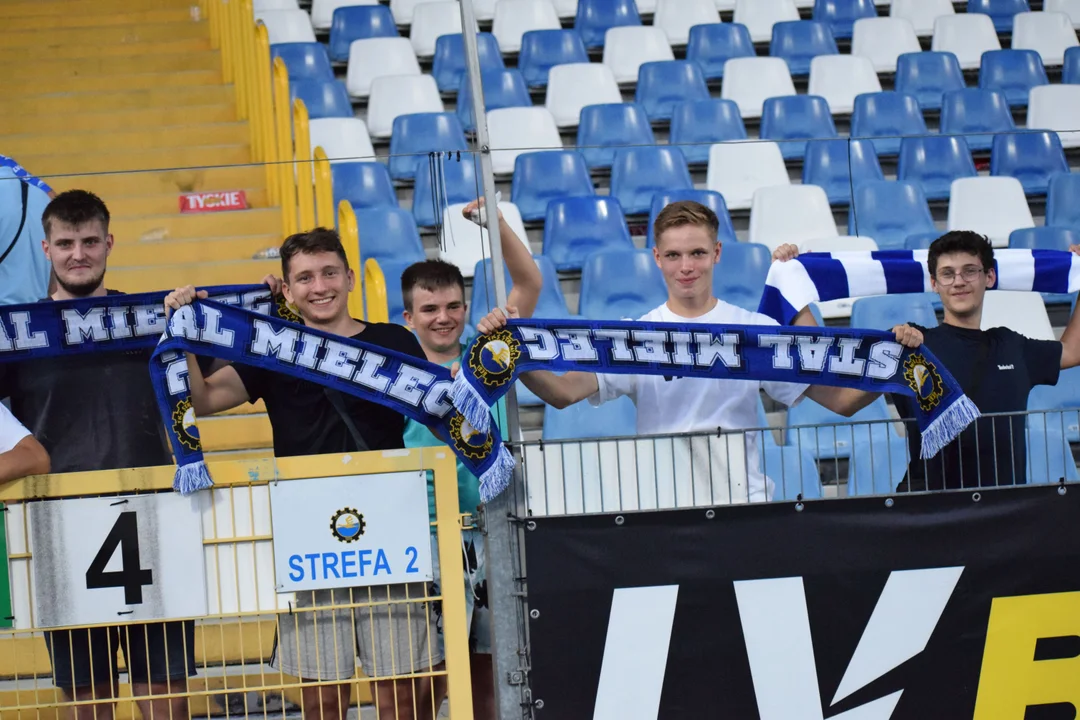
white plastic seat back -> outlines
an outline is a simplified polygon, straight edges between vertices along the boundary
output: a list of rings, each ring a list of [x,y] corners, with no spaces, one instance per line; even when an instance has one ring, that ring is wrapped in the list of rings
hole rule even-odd
[[[796,92],[787,63],[780,57],[747,57],[728,59],[724,65],[724,81],[722,85],[722,98],[732,100],[738,105],[741,115],[744,119],[761,117],[764,101],[769,97],[795,95]]]
[[[506,175],[513,173],[516,157],[521,153],[547,149],[563,149],[562,141],[554,118],[548,108],[535,106],[496,109],[489,112],[487,117],[493,170],[495,174]]]
[[[1069,16],[1074,28],[1080,28],[1080,0],[1044,0],[1043,5],[1044,11],[1051,12],[1062,12]]]
[[[434,56],[437,37],[448,34],[460,34],[462,30],[460,4],[455,0],[445,0],[438,2],[419,3],[414,10],[412,24],[410,30],[410,39],[417,57],[430,57]]]
[[[715,0],[715,5],[718,11],[732,11],[736,10],[737,0]]]
[[[658,4],[658,0],[636,0],[635,5],[640,15],[654,14],[656,12]]]
[[[955,53],[962,69],[976,69],[980,66],[982,54],[987,51],[1002,49],[992,20],[989,15],[977,13],[959,13],[939,17],[935,19],[931,50]]]
[[[1027,118],[1027,127],[1031,129],[1056,130],[1064,148],[1080,147],[1080,131],[1075,131],[1080,125],[1080,85],[1052,84],[1031,88]]]
[[[791,21],[796,21],[800,19],[799,11],[793,0],[737,0],[734,13],[734,21],[747,27],[754,43],[771,41],[773,25],[778,22]]]
[[[578,4],[578,0],[553,0],[553,4],[559,17],[565,19],[570,19],[576,17]]]
[[[284,9],[255,12],[255,19],[262,22],[266,26],[269,44],[301,42],[316,42],[315,36],[308,13],[298,9]]]
[[[1016,49],[1030,49],[1039,53],[1045,66],[1061,66],[1064,62],[1064,56],[1066,49],[1079,45],[1071,18],[1067,14],[1058,12],[1025,12],[1014,15],[1014,21],[1011,48]]]
[[[911,22],[918,36],[923,37],[930,37],[933,33],[935,21],[938,17],[955,14],[955,10],[951,0],[893,0],[890,9],[890,17],[905,18]]]
[[[550,0],[497,0],[492,30],[502,53],[515,53],[521,50],[522,35],[527,31],[549,29],[562,29],[558,13]]]
[[[472,4],[476,20],[481,21],[492,21],[494,17],[494,11],[497,0],[478,0]]]
[[[1016,229],[1033,227],[1035,224],[1020,181],[1012,177],[983,177],[955,179],[951,185],[947,224],[949,230],[970,230],[988,237],[994,247],[1007,247],[1009,236]]]
[[[581,109],[588,105],[614,103],[622,103],[622,96],[614,76],[610,68],[602,63],[572,63],[554,66],[550,69],[546,95],[545,107],[551,112],[559,128],[571,128],[578,126]]]
[[[401,115],[444,111],[444,106],[435,81],[431,75],[404,75],[384,76],[377,78],[372,82],[367,117],[369,132],[373,138],[390,138],[394,120]]]
[[[708,189],[719,192],[724,198],[728,208],[734,210],[750,209],[756,189],[766,187],[788,185],[790,180],[779,146],[775,142],[716,143],[710,147],[706,184]]]
[[[329,30],[332,23],[332,18],[334,10],[343,7],[366,5],[374,5],[378,4],[378,0],[313,0],[311,11],[311,21],[315,30]]]
[[[720,15],[712,0],[658,0],[653,21],[653,25],[663,30],[670,44],[675,45],[686,45],[688,41],[691,27],[701,24],[713,24],[721,22]]]
[[[836,236],[809,239],[800,244],[800,252],[873,252],[878,250],[877,244],[872,238],[864,236]],[[855,298],[842,298],[833,300],[816,303],[823,319],[846,318],[851,316]]]
[[[875,71],[879,73],[896,73],[897,59],[901,54],[921,51],[921,46],[913,26],[907,19],[893,17],[861,18],[854,23],[851,54],[868,58],[871,62]]]
[[[356,40],[350,44],[346,83],[349,95],[355,97],[367,97],[370,93],[373,80],[378,77],[390,75],[421,75],[420,66],[409,39],[402,37],[381,37]]]
[[[825,55],[815,57],[811,62],[808,91],[809,95],[819,95],[826,99],[833,114],[849,114],[853,112],[855,99],[859,94],[880,92],[882,88],[873,64],[868,58],[854,55]]]
[[[814,185],[782,185],[758,188],[753,194],[749,228],[749,242],[762,244],[772,250],[785,243],[801,244],[809,240],[836,237],[838,233],[827,196],[821,187]]]
[[[1024,292],[992,290],[985,293],[981,322],[981,329],[985,330],[996,327],[1006,327],[1026,337],[1037,340],[1057,340],[1047,313],[1045,302],[1038,292]]]
[[[253,12],[256,17],[262,12],[274,10],[287,10],[300,9],[297,0],[253,0]]]
[[[331,163],[367,161],[374,160],[375,154],[365,122],[358,118],[322,118],[310,120],[310,141],[312,152],[317,147],[322,147]]]
[[[644,62],[674,60],[674,55],[666,35],[660,28],[648,26],[622,26],[608,29],[605,34],[605,42],[603,52],[603,64],[610,68],[618,83],[636,83],[640,67]]]
[[[443,226],[440,239],[441,243],[440,259],[457,265],[464,277],[471,278],[474,274],[477,261],[491,257],[491,249],[487,230],[461,215],[466,203],[448,205],[443,212]],[[528,247],[527,235],[518,207],[511,202],[499,202],[498,207],[506,221],[524,245]]]
[[[401,25],[410,25],[413,19],[414,10],[416,6],[424,2],[429,2],[432,0],[390,0],[390,9],[396,24]]]

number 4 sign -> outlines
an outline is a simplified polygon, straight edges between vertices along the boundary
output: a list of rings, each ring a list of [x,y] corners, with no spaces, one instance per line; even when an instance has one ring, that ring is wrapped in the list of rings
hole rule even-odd
[[[196,498],[185,498],[172,492],[134,496],[59,500],[29,503],[29,527],[35,626],[44,627],[195,617],[207,614],[206,579],[200,516]]]

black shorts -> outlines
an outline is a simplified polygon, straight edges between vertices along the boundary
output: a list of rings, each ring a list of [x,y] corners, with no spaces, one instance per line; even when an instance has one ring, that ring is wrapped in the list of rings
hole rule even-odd
[[[98,685],[115,684],[119,673],[116,661],[118,647],[123,649],[129,681],[133,683],[163,683],[170,680],[185,679],[196,674],[194,631],[194,621],[173,621],[119,626],[83,628],[45,632],[45,637],[52,663],[54,685],[63,690]]]

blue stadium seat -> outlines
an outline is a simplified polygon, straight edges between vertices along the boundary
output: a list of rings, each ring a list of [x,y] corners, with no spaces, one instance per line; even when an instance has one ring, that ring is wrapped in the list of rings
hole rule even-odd
[[[391,12],[387,5],[370,5],[341,7],[334,10],[330,29],[329,46],[330,59],[336,62],[344,63],[348,61],[350,45],[354,40],[383,37],[397,37],[399,33]]]
[[[579,309],[579,314],[586,318],[615,320],[627,318],[637,319],[666,301],[667,291],[662,275],[654,260],[651,250],[631,250],[595,253],[587,258],[582,269]]]
[[[832,412],[807,397],[787,411],[786,444],[812,452],[817,459],[842,459],[851,457],[852,449],[856,442],[869,440],[872,433],[876,437],[886,425],[880,424],[872,426],[856,423],[888,419],[890,415],[884,398],[881,397],[849,418]]]
[[[991,159],[991,175],[996,176],[1000,175],[1014,177],[1020,180],[1027,195],[1043,195],[1047,193],[1050,179],[1055,173],[1069,173],[1069,167],[1058,134],[1054,132],[1022,132],[994,136]]]
[[[762,451],[762,471],[774,484],[773,501],[795,501],[800,498],[804,500],[820,499],[823,495],[819,471],[813,454],[809,452],[800,452],[799,448],[766,444]]]
[[[855,189],[854,200],[849,209],[848,233],[874,238],[880,250],[913,249],[906,245],[907,238],[915,234],[935,232],[934,222],[924,193],[917,183],[879,180],[860,183]]]
[[[850,321],[850,328],[867,329],[888,331],[900,324],[913,324],[929,328],[935,327],[939,324],[931,302],[924,293],[908,293],[859,298],[854,301]]]
[[[482,190],[479,183],[476,155],[468,154],[454,155],[442,159],[442,172],[439,178],[432,178],[432,168],[426,158],[416,164],[415,169],[412,205],[413,216],[419,227],[433,227],[442,222],[443,211],[447,205],[471,202],[477,198]],[[432,184],[440,190],[437,206]]]
[[[1058,227],[1070,227],[1080,230],[1080,174],[1057,174],[1050,179],[1047,196],[1046,217],[1046,225]]]
[[[710,97],[706,83],[699,67],[695,62],[683,60],[645,62],[640,66],[634,101],[645,108],[648,118],[653,122],[671,119],[674,106],[679,103],[706,100]]]
[[[361,259],[375,258],[381,265],[385,259],[408,260],[415,262],[425,259],[424,248],[415,222],[410,212],[400,208],[379,207],[359,209],[355,212],[359,231],[360,251]]]
[[[583,154],[590,169],[599,169],[610,168],[615,156],[615,149],[620,146],[647,146],[654,145],[656,141],[647,114],[641,105],[634,103],[611,103],[586,106],[581,110],[576,145]]]
[[[745,25],[736,23],[712,23],[693,26],[690,30],[686,54],[687,60],[696,61],[701,67],[706,80],[722,79],[724,64],[728,59],[742,57],[754,57],[756,53],[749,31]]]
[[[734,101],[714,98],[704,100],[680,103],[674,107],[669,132],[669,145],[678,146],[683,153],[688,164],[705,166],[708,162],[710,144],[726,141],[747,139],[747,133],[737,105]]]
[[[851,121],[851,137],[871,138],[876,151],[880,155],[898,155],[902,137],[924,135],[929,132],[915,95],[892,91],[860,94],[855,99],[854,109]]]
[[[1072,443],[1080,442],[1080,415],[1076,410],[1080,405],[1080,368],[1070,368],[1060,372],[1058,383],[1053,386],[1037,386],[1032,389],[1028,398],[1027,409],[1031,411],[1045,411],[1062,410],[1066,412],[1058,413],[1046,413],[1045,418],[1046,427],[1056,426],[1064,431],[1066,441]],[[1044,415],[1032,415],[1038,424],[1042,424]]]
[[[620,148],[616,150],[611,173],[610,192],[620,203],[628,215],[644,214],[649,211],[653,195],[657,192],[679,189],[691,189],[693,185],[684,156],[677,148],[658,146],[648,147]]]
[[[403,316],[404,305],[401,287],[401,276],[405,269],[418,260],[414,258],[395,259],[391,258],[383,258],[378,261],[380,267],[383,272],[386,285],[388,309],[388,316],[390,321],[401,325],[405,324]]]
[[[636,407],[630,398],[625,396],[595,407],[586,399],[560,410],[550,406],[545,406],[542,437],[546,441],[631,436],[636,434]]]
[[[940,120],[940,131],[943,135],[950,134],[963,135],[971,151],[985,151],[992,148],[995,133],[1007,133],[1015,130],[1012,114],[1004,94],[994,91],[975,88],[966,88],[946,93],[944,97]]]
[[[904,249],[913,250],[924,250],[929,248],[933,241],[934,241],[944,233],[938,230],[928,231],[910,234],[906,237],[904,243]]]
[[[440,92],[455,92],[459,89],[462,79],[466,74],[463,34],[458,33],[439,36],[436,41],[434,58],[431,72]],[[501,69],[505,66],[496,38],[490,33],[477,33],[477,44],[479,63],[482,72]]]
[[[523,35],[521,48],[518,58],[518,65],[529,87],[546,88],[550,68],[554,65],[589,62],[587,51],[580,35],[576,30],[563,29],[559,30],[550,29],[529,31]]]
[[[959,178],[976,176],[977,174],[969,148],[963,137],[929,136],[931,137],[907,137],[902,140],[898,166],[898,178],[919,184],[928,200],[949,199],[952,181]]]
[[[523,219],[527,221],[543,220],[550,201],[567,197],[595,195],[595,191],[585,160],[579,152],[568,150],[524,153],[516,157],[512,183],[511,200],[518,208]]]
[[[774,24],[769,51],[769,55],[782,58],[787,62],[791,76],[809,75],[811,59],[819,55],[838,54],[839,50],[829,25],[823,22],[813,21],[787,21]]]
[[[1062,251],[1068,251],[1071,245],[1080,244],[1080,230],[1068,227],[1059,227],[1046,226],[1040,227],[1025,228],[1014,230],[1009,237],[1009,248],[1040,249]],[[1042,295],[1044,303],[1048,305],[1070,305],[1075,302],[1076,294],[1064,293],[1044,293]]]
[[[319,81],[329,81],[334,79],[334,75],[326,49],[324,44],[316,42],[295,42],[270,45],[271,58],[281,57],[285,63],[290,83],[298,81],[312,80]]]
[[[306,107],[310,119],[314,119],[330,117],[354,117],[353,109],[344,83],[338,80],[320,81],[308,80],[304,81],[290,82],[290,100],[301,99]]]
[[[1068,84],[1080,84],[1080,47],[1072,47],[1065,50],[1064,62],[1062,72],[1062,82]]]
[[[1011,33],[1013,26],[1013,15],[1022,12],[1027,12],[1031,10],[1028,0],[968,0],[967,7],[967,12],[985,14],[990,16],[998,33]]]
[[[720,243],[737,242],[737,238],[727,206],[722,195],[716,191],[692,189],[659,192],[653,196],[649,217],[646,247],[650,248],[654,246],[655,242],[653,227],[657,216],[666,205],[677,201],[692,200],[710,208],[717,216],[719,223],[717,235]]]
[[[883,180],[884,176],[872,140],[831,139],[808,141],[803,162],[802,183],[818,185],[824,189],[831,205],[850,205],[853,188],[868,180]]]
[[[641,19],[634,0],[579,0],[574,24],[574,28],[580,33],[587,48],[598,48],[603,47],[605,34],[608,29],[620,26],[641,25]]]
[[[885,422],[856,430],[853,436],[854,446],[849,466],[848,493],[853,496],[864,496],[878,494],[892,494],[905,476],[908,464],[908,452],[907,441],[896,432]]]
[[[823,97],[811,95],[794,95],[769,98],[764,102],[760,128],[760,138],[777,142],[785,160],[801,159],[805,153],[808,139],[830,139],[838,137],[827,101]]]
[[[510,107],[528,107],[532,105],[532,100],[521,73],[516,69],[503,69],[489,70],[483,74],[482,79],[484,90],[484,102],[486,111]],[[456,102],[456,112],[465,130],[471,132],[475,130],[473,107],[472,90],[467,76],[462,76]]]
[[[1063,479],[1067,482],[1074,482],[1080,479],[1072,453],[1062,428],[1067,418],[1075,417],[1075,413],[1063,413],[1059,416],[1053,413],[1045,415],[1036,414],[1028,417],[1026,433],[1027,449],[1027,484],[1057,484]]]
[[[815,21],[825,22],[830,26],[833,36],[837,39],[846,39],[852,37],[854,24],[857,19],[877,17],[874,0],[815,0],[812,16]]]
[[[918,52],[899,55],[895,80],[895,87],[897,91],[914,95],[917,99],[922,110],[937,110],[941,108],[942,98],[945,92],[965,88],[965,80],[956,55],[951,52]]]
[[[534,257],[542,277],[542,285],[536,308],[532,316],[537,318],[556,319],[569,318],[570,314],[561,290],[556,269],[548,257],[540,255]],[[475,328],[485,315],[495,305],[494,294],[494,277],[491,258],[486,258],[476,264],[470,306],[470,324]],[[510,275],[504,264],[504,275],[508,292],[512,289],[513,285]]]
[[[335,208],[341,200],[347,200],[356,208],[381,207],[398,207],[398,202],[392,182],[385,164],[378,162],[343,162],[330,164]]]
[[[589,254],[599,251],[632,251],[634,246],[619,203],[615,198],[597,196],[585,197],[573,197],[554,200],[548,204],[544,227],[543,254],[548,257],[559,271],[580,270]]]
[[[394,121],[391,134],[389,166],[391,177],[396,180],[405,180],[413,177],[416,170],[417,162],[426,161],[427,152],[468,150],[463,128],[455,114],[445,113],[422,113],[399,116]]]
[[[720,262],[713,266],[713,291],[716,297],[738,307],[757,312],[771,261],[771,251],[765,246],[757,243],[729,242],[722,245]]]
[[[1003,92],[1010,106],[1027,106],[1031,87],[1048,84],[1049,81],[1039,53],[1033,50],[1006,49],[983,52],[979,72],[979,88]]]

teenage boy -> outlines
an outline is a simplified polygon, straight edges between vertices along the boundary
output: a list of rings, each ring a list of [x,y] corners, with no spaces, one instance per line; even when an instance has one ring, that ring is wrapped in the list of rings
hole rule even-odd
[[[0,404],[0,484],[27,476],[48,473],[50,469],[49,455],[41,445],[30,433],[10,412],[4,405]]]

